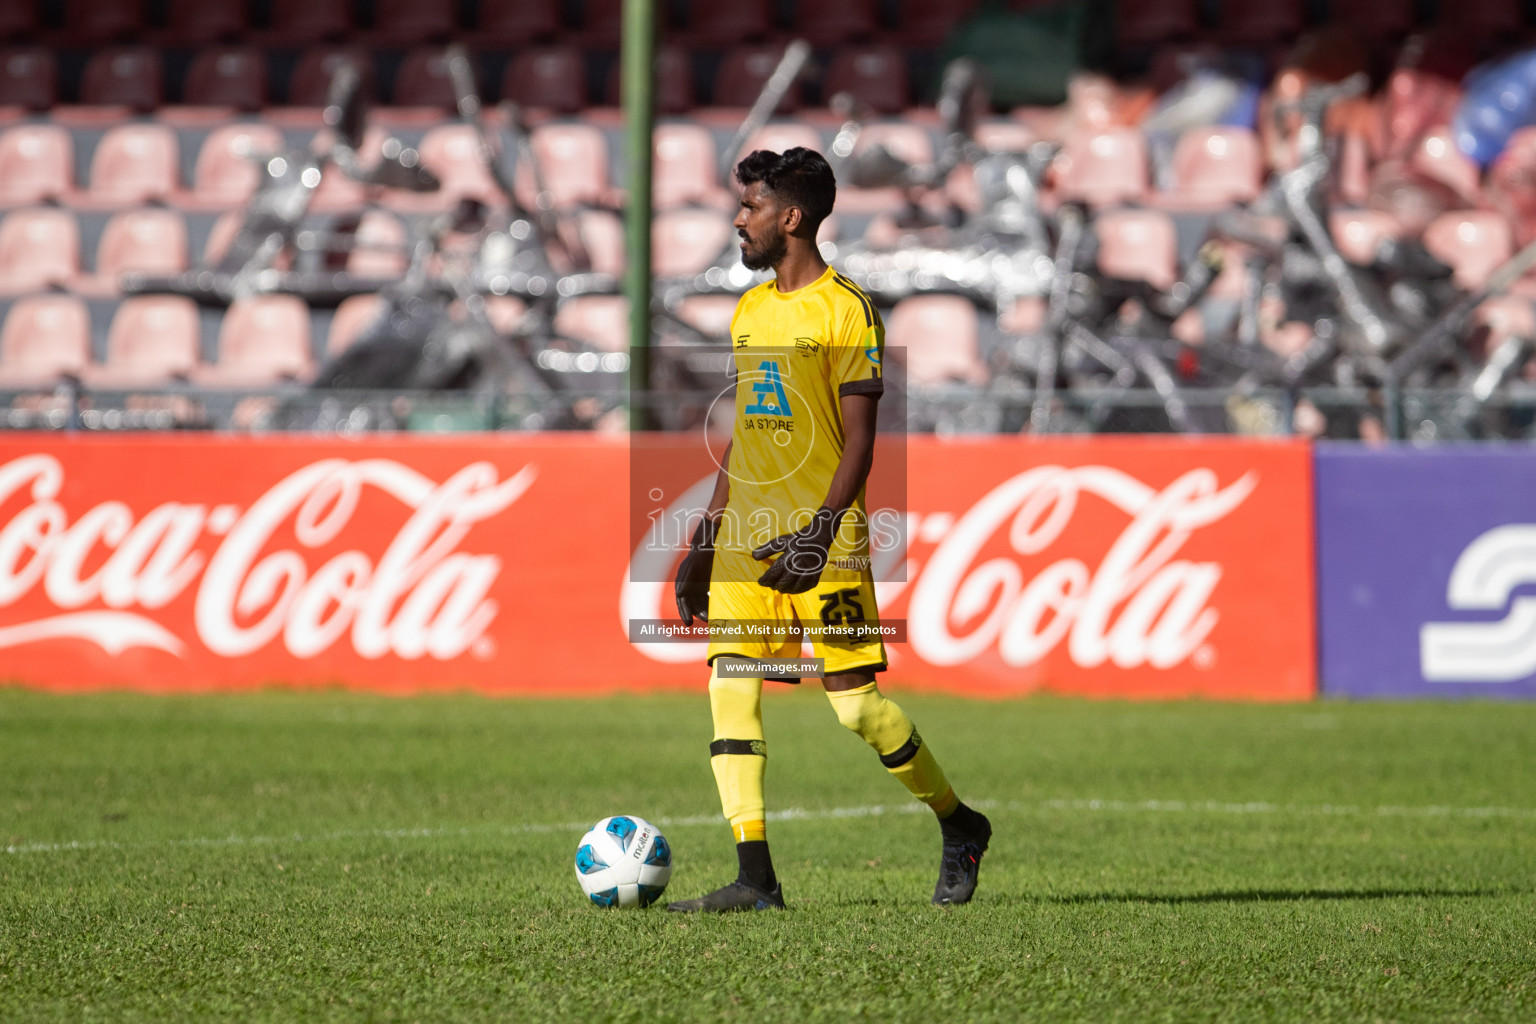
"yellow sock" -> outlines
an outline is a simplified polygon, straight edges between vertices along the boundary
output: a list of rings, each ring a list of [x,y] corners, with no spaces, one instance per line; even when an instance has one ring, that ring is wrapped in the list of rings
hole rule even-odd
[[[737,842],[765,838],[764,780],[766,767],[766,751],[761,714],[762,678],[721,678],[717,670],[712,669],[709,690],[715,737],[710,745],[711,766],[715,776],[724,814],[731,824]],[[743,836],[743,829],[754,834]]]
[[[876,752],[889,772],[919,799],[928,804],[942,817],[953,811],[959,802],[940,767],[908,718],[900,707],[879,692],[877,684],[872,684],[845,691],[828,691],[828,697],[841,723],[864,739]]]

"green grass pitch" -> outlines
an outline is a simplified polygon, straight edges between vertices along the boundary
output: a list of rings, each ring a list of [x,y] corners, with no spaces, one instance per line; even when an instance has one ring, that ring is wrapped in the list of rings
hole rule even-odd
[[[590,907],[575,884],[571,857],[585,825],[608,813],[636,813],[664,825],[677,859],[668,897],[693,896],[734,876],[734,857],[707,766],[708,712],[704,695],[574,701],[379,698],[329,693],[158,698],[121,695],[64,697],[0,689],[0,1021],[210,1020],[765,1021],[1531,1021],[1536,1011],[1536,706],[1495,704],[1150,705],[1034,699],[996,704],[899,694],[963,794],[988,810],[996,829],[975,903],[957,909],[928,906],[938,860],[938,830],[834,717],[817,689],[774,686],[765,701],[770,753],[770,834],[790,911],[708,919]]]

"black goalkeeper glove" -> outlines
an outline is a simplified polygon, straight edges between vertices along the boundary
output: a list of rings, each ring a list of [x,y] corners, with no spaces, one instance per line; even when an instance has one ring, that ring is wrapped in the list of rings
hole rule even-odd
[[[776,537],[752,552],[754,559],[763,560],[775,553],[783,553],[759,579],[760,585],[788,594],[798,594],[813,590],[828,562],[828,551],[835,537],[842,515],[824,507],[819,509],[811,522],[799,530]]]
[[[701,520],[692,539],[689,552],[680,563],[675,582],[675,596],[679,615],[684,624],[691,624],[695,617],[707,623],[709,589],[714,553],[714,544],[718,530],[718,522],[705,515]]]

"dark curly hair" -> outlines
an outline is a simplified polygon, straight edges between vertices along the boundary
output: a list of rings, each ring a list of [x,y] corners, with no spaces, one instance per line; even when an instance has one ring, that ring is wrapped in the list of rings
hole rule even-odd
[[[765,150],[756,150],[746,155],[735,167],[735,178],[744,187],[760,181],[780,203],[800,208],[811,235],[833,210],[836,193],[836,181],[830,165],[820,153],[803,147],[793,147],[780,154]]]

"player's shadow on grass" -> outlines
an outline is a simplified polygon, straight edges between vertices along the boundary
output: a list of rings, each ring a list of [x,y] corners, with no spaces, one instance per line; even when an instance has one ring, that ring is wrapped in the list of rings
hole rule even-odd
[[[1329,889],[1220,890],[1212,892],[1160,894],[1140,893],[1089,893],[1041,897],[1040,902],[1062,904],[1122,903],[1179,904],[1353,900],[1369,900],[1403,898],[1464,898],[1517,895],[1525,890],[1506,888],[1454,889],[1419,888],[1379,889]]]

